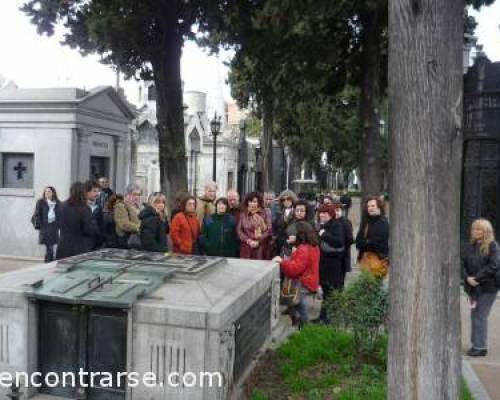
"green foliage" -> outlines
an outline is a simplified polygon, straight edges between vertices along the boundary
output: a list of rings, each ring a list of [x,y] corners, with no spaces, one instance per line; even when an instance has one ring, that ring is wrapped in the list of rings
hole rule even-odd
[[[335,291],[326,301],[326,306],[333,326],[338,328],[352,330],[354,339],[354,348],[359,357],[372,353],[377,346],[380,346],[380,338],[384,336],[385,326],[388,309],[388,295],[383,286],[383,281],[376,278],[371,274],[363,272],[342,291]]]
[[[257,117],[257,115],[253,113],[252,113],[245,119],[246,123],[246,130],[247,136],[252,137],[260,137],[262,134],[263,128],[263,124],[261,119]]]
[[[465,379],[462,379],[461,384],[461,393],[460,400],[474,400],[474,399],[467,385],[464,380]]]

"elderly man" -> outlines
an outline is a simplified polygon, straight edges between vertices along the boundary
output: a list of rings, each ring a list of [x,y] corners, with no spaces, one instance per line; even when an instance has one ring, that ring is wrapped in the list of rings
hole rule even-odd
[[[197,203],[196,211],[197,217],[202,226],[203,221],[206,216],[211,215],[215,213],[215,205],[214,205],[216,197],[217,188],[217,184],[214,182],[210,182],[204,186],[204,194],[198,198]]]
[[[229,190],[227,194],[227,199],[229,204],[229,208],[228,213],[232,215],[236,220],[238,222],[241,210],[240,205],[240,197],[238,192],[234,190]]]
[[[96,200],[98,204],[101,208],[103,210],[106,208],[107,202],[109,199],[114,193],[112,189],[110,188],[109,179],[106,177],[100,177],[97,182],[100,188],[100,192]]]

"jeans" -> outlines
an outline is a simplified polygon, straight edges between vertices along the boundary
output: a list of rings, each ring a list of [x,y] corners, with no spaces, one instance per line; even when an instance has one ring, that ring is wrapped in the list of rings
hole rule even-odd
[[[477,298],[477,306],[471,310],[471,338],[472,348],[480,350],[487,349],[488,316],[498,294],[496,293],[481,293]]]
[[[295,316],[297,316],[302,323],[308,323],[310,319],[311,311],[314,314],[314,310],[319,309],[320,306],[316,297],[316,293],[311,293],[308,289],[303,287],[298,281],[296,287],[300,288],[300,297],[299,304],[295,306],[292,314],[299,314]],[[317,315],[313,315],[313,319],[317,318]]]

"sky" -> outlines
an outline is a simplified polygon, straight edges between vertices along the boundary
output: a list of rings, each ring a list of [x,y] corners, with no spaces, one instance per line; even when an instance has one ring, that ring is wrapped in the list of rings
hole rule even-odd
[[[97,56],[82,57],[77,51],[60,44],[60,34],[50,38],[37,35],[35,26],[29,22],[29,18],[17,9],[26,0],[0,0],[0,74],[14,81],[19,87],[51,87],[74,86],[88,89],[102,85],[115,85],[116,76],[111,67],[100,64]],[[191,42],[187,42],[184,47],[181,63],[181,72],[185,89],[212,92],[222,85],[225,99],[230,101],[230,91],[228,86],[224,84],[228,70],[222,63],[230,58],[230,53],[222,53],[219,60],[211,56]],[[492,6],[483,8],[480,12],[471,11],[479,24],[476,31],[478,42],[484,46],[484,50],[492,61],[500,61],[500,0],[497,0]],[[137,103],[138,84],[134,81],[125,82],[121,81],[130,102]]]

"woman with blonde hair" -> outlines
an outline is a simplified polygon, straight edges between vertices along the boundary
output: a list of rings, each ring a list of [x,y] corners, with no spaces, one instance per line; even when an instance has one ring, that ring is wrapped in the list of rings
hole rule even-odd
[[[471,230],[470,243],[467,244],[462,255],[464,288],[471,298],[471,347],[467,354],[469,356],[475,357],[487,355],[487,339],[488,317],[497,295],[498,289],[496,279],[496,275],[500,266],[500,247],[496,241],[492,225],[488,220],[480,218],[474,221],[471,226]]]
[[[161,252],[168,252],[168,245],[167,236],[169,232],[169,227],[166,207],[167,201],[165,196],[159,192],[155,192],[148,197],[148,202],[140,213],[138,218],[141,220],[140,231],[140,240],[142,249],[146,251]]]

